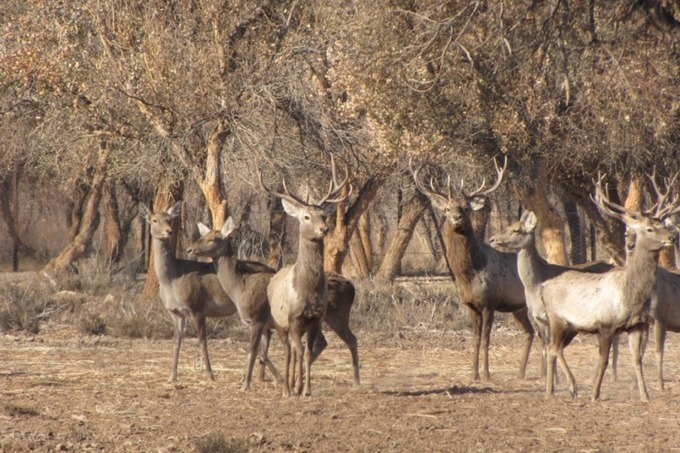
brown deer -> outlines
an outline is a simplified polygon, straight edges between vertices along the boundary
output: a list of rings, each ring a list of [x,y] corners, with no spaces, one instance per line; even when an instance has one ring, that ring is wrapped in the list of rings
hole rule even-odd
[[[162,303],[171,316],[174,324],[174,350],[172,370],[169,381],[173,382],[177,380],[177,373],[179,354],[185,329],[186,317],[191,317],[195,323],[207,374],[210,379],[214,379],[207,348],[206,329],[206,317],[228,317],[235,313],[238,309],[220,286],[213,264],[176,258],[171,239],[174,232],[172,221],[180,214],[181,202],[177,202],[167,210],[153,213],[144,203],[139,206],[140,213],[149,224],[153,247],[154,267],[159,283],[159,292]]]
[[[613,268],[611,264],[603,262],[585,263],[578,266],[571,267],[548,263],[539,253],[536,247],[535,235],[538,219],[533,212],[528,210],[523,212],[519,220],[511,224],[490,238],[489,243],[495,247],[499,247],[516,252],[518,257],[518,273],[524,287],[527,306],[530,317],[533,321],[541,344],[542,352],[541,375],[546,376],[547,350],[550,338],[550,332],[548,316],[540,294],[541,287],[544,282],[561,274],[570,269],[577,268],[588,272],[599,273],[605,272]],[[613,369],[616,369],[618,347],[614,348]]]
[[[446,217],[442,230],[446,247],[447,258],[454,274],[461,302],[468,310],[472,321],[474,338],[472,362],[472,372],[474,380],[479,380],[479,358],[480,342],[483,350],[483,380],[490,380],[488,359],[491,329],[496,311],[512,313],[526,337],[519,373],[521,377],[525,376],[528,358],[534,335],[534,330],[528,317],[523,285],[518,275],[517,266],[517,255],[513,253],[503,253],[478,240],[473,229],[471,218],[472,211],[482,209],[487,201],[486,197],[500,186],[507,164],[507,158],[505,164],[501,169],[496,162],[497,180],[493,186],[484,191],[485,183],[472,193],[468,194],[461,190],[461,197],[453,197],[450,182],[447,195],[425,188],[419,179],[419,170],[410,167],[416,186],[421,193],[428,197],[434,207]]]
[[[267,294],[267,287],[272,276],[277,272],[261,262],[237,259],[230,239],[235,227],[233,220],[230,216],[220,230],[211,230],[202,223],[198,224],[201,237],[187,248],[187,253],[212,258],[217,270],[218,278],[225,291],[235,303],[243,322],[251,327],[251,336],[245,377],[242,390],[247,390],[251,382],[255,355],[261,337],[265,342],[262,348],[263,361],[260,376],[264,379],[264,367],[267,366],[280,383],[283,379],[267,357],[267,352],[271,330],[274,326]],[[358,343],[349,326],[349,317],[355,294],[355,288],[349,280],[337,274],[327,273],[328,287],[328,306],[324,320],[348,346],[352,355],[354,370],[354,382],[357,386],[360,382],[359,374]],[[313,363],[327,345],[323,332],[318,333],[314,346],[312,359]]]
[[[250,327],[250,338],[245,376],[241,387],[242,391],[248,390],[251,383],[253,369],[261,339],[264,339],[262,359],[280,383],[282,378],[267,356],[267,351],[273,323],[266,292],[266,288],[275,271],[267,265],[255,261],[237,260],[229,238],[235,227],[233,220],[230,216],[220,230],[212,230],[200,222],[198,226],[201,237],[196,241],[189,245],[187,249],[187,254],[212,258],[219,282],[224,290],[235,304],[242,322]]]
[[[336,178],[335,164],[331,154],[332,180],[327,194],[316,204],[309,204],[289,192],[284,181],[283,185],[284,193],[276,192],[266,187],[258,167],[259,182],[262,188],[272,196],[281,198],[284,210],[299,221],[299,248],[297,262],[278,271],[272,278],[267,288],[267,292],[276,329],[284,345],[285,372],[284,377],[284,396],[290,396],[290,370],[291,348],[287,337],[291,335],[294,345],[299,378],[295,390],[297,394],[311,395],[311,368],[313,353],[313,346],[328,305],[328,290],[326,274],[324,272],[324,238],[329,230],[326,221],[336,208],[336,204],[346,199],[350,194],[338,197],[348,181],[349,174],[339,185]],[[307,338],[305,354],[303,348],[302,337],[306,332]],[[303,359],[304,357],[304,392],[302,387]],[[295,369],[291,380],[295,382]]]
[[[572,396],[578,395],[575,380],[564,358],[563,351],[578,333],[599,333],[599,365],[597,378],[592,393],[592,400],[599,399],[602,380],[607,367],[610,349],[613,336],[623,331],[628,331],[641,401],[649,401],[642,371],[641,337],[648,331],[649,303],[656,281],[658,252],[661,248],[675,244],[678,231],[668,218],[680,209],[672,205],[667,205],[661,199],[654,214],[630,210],[611,201],[604,192],[601,175],[597,181],[595,202],[605,214],[623,222],[636,233],[635,245],[624,266],[614,268],[604,273],[596,274],[575,270],[569,270],[543,284],[540,294],[548,314],[552,338],[548,354],[548,375],[546,381],[546,397],[552,397],[554,390],[555,362],[558,358],[568,377]]]

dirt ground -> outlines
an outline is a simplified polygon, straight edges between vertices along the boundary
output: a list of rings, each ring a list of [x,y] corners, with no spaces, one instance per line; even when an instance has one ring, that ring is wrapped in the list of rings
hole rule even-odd
[[[408,330],[387,334],[371,334],[359,331],[363,385],[352,387],[350,354],[332,333],[328,334],[330,345],[313,368],[312,397],[284,397],[272,381],[256,381],[248,393],[238,391],[245,357],[245,344],[228,340],[210,341],[211,358],[217,375],[213,383],[203,378],[196,339],[187,340],[182,351],[178,384],[167,383],[171,362],[171,340],[127,340],[79,335],[72,327],[53,325],[38,336],[5,335],[0,338],[0,451],[128,451],[139,452],[230,451],[415,451],[567,451],[600,452],[680,451],[679,336],[669,335],[666,364],[667,390],[663,394],[656,389],[653,353],[644,357],[651,403],[639,403],[626,347],[622,347],[619,379],[605,378],[602,401],[591,402],[589,396],[596,355],[595,338],[578,339],[567,350],[567,359],[572,365],[581,392],[578,398],[569,397],[563,377],[554,400],[545,400],[539,373],[537,349],[532,351],[528,380],[516,377],[522,338],[512,328],[495,328],[492,339],[492,383],[472,383],[469,377],[469,333]],[[276,364],[281,364],[281,349],[275,341],[271,355]]]

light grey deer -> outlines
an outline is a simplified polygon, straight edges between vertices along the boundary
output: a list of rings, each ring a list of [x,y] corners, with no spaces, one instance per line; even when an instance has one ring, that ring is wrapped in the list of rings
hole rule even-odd
[[[201,237],[187,247],[187,254],[212,258],[221,286],[235,304],[242,322],[250,327],[250,338],[245,373],[241,389],[243,391],[248,390],[251,384],[253,370],[258,348],[262,339],[262,357],[264,362],[278,381],[282,382],[282,377],[268,358],[267,354],[273,323],[266,292],[266,288],[275,271],[267,265],[254,261],[240,260],[236,258],[233,248],[229,240],[229,235],[236,229],[233,220],[230,216],[220,230],[212,230],[200,222],[198,226]]]
[[[489,380],[489,356],[490,335],[495,311],[512,313],[525,335],[526,340],[519,371],[521,377],[525,377],[528,358],[534,335],[534,330],[528,317],[523,285],[517,272],[517,254],[498,251],[484,243],[480,243],[475,235],[470,217],[473,210],[482,209],[487,201],[486,197],[500,186],[507,166],[507,158],[505,164],[501,169],[495,161],[497,176],[496,184],[485,190],[484,180],[478,189],[469,194],[461,190],[460,197],[453,197],[449,180],[448,195],[427,189],[420,180],[419,169],[414,170],[409,161],[409,164],[417,189],[429,198],[433,206],[446,217],[442,229],[448,261],[453,271],[462,304],[468,309],[472,321],[474,338],[472,361],[472,379],[479,380],[479,360],[480,342],[483,350],[483,380]]]
[[[289,192],[284,180],[283,184],[284,192],[277,192],[270,189],[264,184],[261,173],[258,168],[259,181],[262,188],[273,197],[281,198],[285,212],[299,221],[299,249],[296,263],[281,269],[273,276],[267,288],[267,292],[276,329],[283,343],[285,365],[283,394],[290,397],[291,372],[290,374],[291,348],[288,339],[289,334],[294,342],[298,379],[295,390],[297,394],[311,395],[311,368],[313,353],[313,346],[328,305],[328,292],[327,279],[324,269],[324,238],[329,230],[326,220],[336,208],[336,204],[346,199],[351,192],[351,184],[348,194],[340,196],[341,192],[346,185],[349,177],[347,173],[342,183],[337,183],[335,163],[331,154],[331,165],[332,179],[327,193],[317,204],[310,204]],[[302,336],[307,334],[306,351],[303,349]],[[304,389],[302,388],[303,362],[304,360]],[[295,382],[295,369],[292,374],[292,381]]]
[[[534,323],[542,348],[541,376],[546,376],[547,350],[550,339],[550,331],[548,315],[540,295],[541,285],[548,280],[557,276],[570,269],[577,268],[588,272],[599,273],[605,272],[613,268],[611,264],[603,262],[585,263],[579,266],[570,267],[550,263],[540,256],[536,246],[535,235],[538,219],[532,211],[526,210],[522,214],[519,220],[512,223],[489,239],[489,243],[495,247],[500,247],[517,252],[518,258],[517,262],[519,275],[524,287],[527,306],[529,314]],[[618,347],[614,348],[613,368],[616,369]]]
[[[144,204],[140,204],[139,209],[140,213],[150,226],[155,271],[158,278],[160,299],[171,316],[174,324],[174,349],[172,370],[169,381],[173,382],[177,380],[177,372],[180,349],[185,329],[186,318],[191,317],[195,323],[207,374],[210,379],[214,379],[207,348],[206,327],[206,317],[229,317],[238,309],[220,286],[213,264],[176,258],[171,239],[174,233],[173,220],[180,214],[181,202],[177,202],[166,210],[154,213]]]
[[[655,352],[657,363],[657,379],[659,390],[664,390],[663,366],[665,343],[667,332],[680,332],[680,273],[674,272],[662,267],[658,267],[656,286],[651,298],[651,307],[650,312],[654,322],[655,346]],[[671,179],[665,179],[666,190],[657,185],[656,174],[649,176],[657,195],[657,203],[666,200],[669,194],[669,190],[678,178],[677,174]],[[627,229],[625,239],[627,255],[631,255],[635,247],[636,235],[635,230]]]
[[[602,186],[602,175],[597,180],[595,202],[605,214],[623,222],[636,233],[635,247],[624,266],[614,268],[604,273],[596,274],[575,270],[567,271],[543,284],[541,290],[541,297],[548,313],[552,337],[548,355],[546,387],[546,396],[551,397],[554,393],[555,362],[558,358],[567,375],[572,396],[577,396],[576,383],[563,354],[564,349],[578,333],[599,333],[599,364],[598,373],[592,393],[592,400],[597,400],[600,395],[602,380],[608,364],[610,348],[613,336],[623,331],[628,331],[641,401],[649,400],[642,370],[642,337],[648,328],[649,302],[656,281],[658,252],[661,248],[675,244],[678,231],[668,218],[680,208],[659,203],[654,214],[630,210],[611,201]]]

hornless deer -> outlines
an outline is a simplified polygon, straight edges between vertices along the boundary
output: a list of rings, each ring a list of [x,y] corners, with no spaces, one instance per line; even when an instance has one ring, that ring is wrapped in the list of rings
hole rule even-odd
[[[186,317],[189,316],[194,319],[207,373],[210,379],[214,379],[207,348],[206,329],[206,317],[228,317],[236,312],[237,308],[220,286],[213,264],[187,260],[177,259],[172,247],[171,238],[174,232],[172,220],[179,215],[181,202],[177,202],[165,211],[153,213],[145,204],[140,204],[139,212],[150,225],[150,233],[153,239],[154,267],[159,283],[159,292],[162,303],[173,319],[174,327],[174,350],[172,370],[169,381],[173,382],[177,380],[177,373],[179,353],[185,329]]]
[[[324,270],[324,238],[329,230],[326,220],[336,208],[336,204],[346,199],[350,194],[338,197],[348,180],[349,175],[338,185],[336,178],[335,164],[331,154],[332,180],[327,194],[316,204],[309,204],[289,192],[284,181],[284,193],[276,192],[266,187],[258,168],[258,174],[261,187],[272,196],[281,198],[284,210],[299,221],[299,251],[296,263],[281,269],[273,276],[268,286],[267,291],[276,328],[284,347],[285,371],[284,396],[290,396],[290,363],[291,349],[288,339],[289,333],[294,343],[299,379],[295,388],[297,395],[302,392],[302,364],[304,356],[305,371],[304,378],[304,395],[311,395],[311,368],[314,342],[320,329],[320,325],[328,306],[328,293],[327,280]],[[306,353],[303,354],[302,336],[307,333]],[[295,369],[291,380],[295,381]]]
[[[212,231],[202,223],[197,224],[201,237],[187,248],[188,254],[212,258],[220,284],[229,297],[234,301],[242,322],[250,327],[250,339],[245,376],[241,387],[242,391],[249,390],[252,378],[252,373],[260,341],[264,338],[263,349],[263,360],[279,382],[283,379],[266,355],[273,324],[266,292],[266,288],[275,271],[270,267],[255,261],[237,260],[228,237],[235,229],[233,220],[230,216],[221,229]]]
[[[641,366],[641,338],[648,328],[649,302],[656,281],[658,252],[663,247],[673,245],[677,239],[677,230],[669,219],[679,208],[672,205],[664,206],[664,200],[660,201],[654,214],[630,210],[611,201],[604,193],[601,176],[597,183],[595,202],[605,214],[622,221],[636,233],[635,247],[624,266],[614,268],[604,273],[596,274],[575,270],[567,271],[543,284],[540,293],[549,317],[552,338],[548,355],[548,375],[546,381],[546,396],[551,397],[554,392],[555,361],[558,357],[570,382],[570,392],[575,397],[577,393],[575,380],[564,358],[563,350],[578,333],[599,333],[599,365],[597,378],[592,393],[593,401],[599,398],[602,380],[607,367],[612,337],[622,331],[628,331],[641,400],[649,401]]]
[[[264,366],[269,367],[279,383],[283,379],[267,357],[267,352],[271,329],[274,325],[267,294],[267,287],[271,278],[276,272],[273,268],[256,261],[240,260],[236,258],[230,237],[235,228],[233,220],[230,216],[220,230],[211,230],[201,222],[197,225],[202,236],[188,247],[187,253],[212,258],[217,270],[218,278],[225,291],[235,303],[243,322],[251,327],[251,335],[248,361],[242,390],[247,390],[251,381],[255,354],[261,337],[265,342],[262,347],[264,359],[260,376],[264,378]],[[324,319],[327,323],[350,348],[353,360],[355,385],[360,383],[357,340],[349,327],[349,317],[356,290],[350,281],[336,274],[327,274],[328,284],[328,307]],[[313,363],[327,345],[323,333],[319,331],[314,346],[312,361]]]
[[[529,314],[535,325],[542,349],[541,375],[545,377],[546,371],[547,350],[550,339],[550,330],[548,316],[540,294],[542,284],[546,281],[557,276],[570,269],[578,268],[587,272],[598,273],[606,272],[614,266],[604,262],[586,263],[580,266],[570,267],[549,263],[540,256],[536,247],[535,234],[537,223],[537,216],[531,211],[524,211],[520,219],[514,222],[492,237],[489,241],[491,245],[508,249],[517,252],[518,259],[517,263],[519,275],[524,287],[527,306]],[[618,348],[614,348],[613,368],[616,369]]]
[[[528,317],[523,287],[517,271],[517,254],[500,252],[485,244],[478,241],[473,230],[470,216],[472,211],[482,209],[487,200],[486,196],[495,190],[500,186],[507,164],[507,160],[501,169],[496,162],[497,182],[488,189],[484,190],[485,182],[474,192],[467,194],[461,190],[461,196],[454,199],[449,182],[448,196],[426,188],[422,184],[419,178],[419,170],[411,170],[416,186],[420,192],[429,198],[433,206],[445,216],[443,233],[448,260],[454,274],[461,301],[468,309],[473,324],[474,346],[472,361],[473,378],[479,381],[479,350],[481,341],[483,352],[483,380],[489,380],[489,365],[488,360],[490,337],[495,311],[512,313],[526,337],[519,375],[525,377],[528,358],[534,335],[534,330]]]

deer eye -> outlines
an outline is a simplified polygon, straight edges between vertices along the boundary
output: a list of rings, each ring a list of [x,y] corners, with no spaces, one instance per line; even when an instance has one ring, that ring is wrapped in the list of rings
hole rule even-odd
[[[646,230],[649,233],[651,233],[655,230],[651,227],[647,227]]]
[[[310,216],[309,215],[305,215],[304,218],[307,222],[308,221],[310,220]]]

